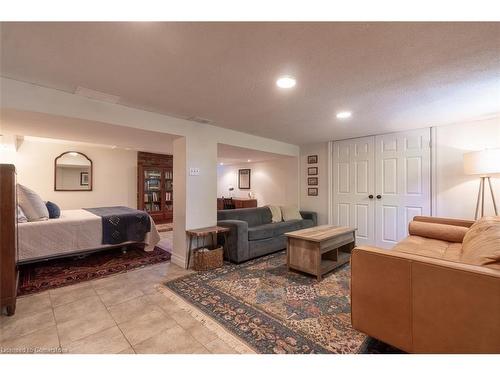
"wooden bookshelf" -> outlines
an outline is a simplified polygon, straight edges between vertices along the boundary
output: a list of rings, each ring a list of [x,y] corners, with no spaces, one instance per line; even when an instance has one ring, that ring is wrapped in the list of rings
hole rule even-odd
[[[148,212],[156,223],[163,223],[172,222],[173,214],[173,155],[156,154],[143,152],[138,152],[138,209]]]

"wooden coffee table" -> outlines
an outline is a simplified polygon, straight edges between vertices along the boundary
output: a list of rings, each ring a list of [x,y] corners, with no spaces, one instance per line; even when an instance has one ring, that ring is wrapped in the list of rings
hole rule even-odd
[[[314,275],[321,281],[323,275],[344,264],[349,261],[352,249],[355,247],[355,229],[351,228],[328,225],[323,225],[315,227],[286,233],[287,238],[287,265],[289,270],[296,270]]]

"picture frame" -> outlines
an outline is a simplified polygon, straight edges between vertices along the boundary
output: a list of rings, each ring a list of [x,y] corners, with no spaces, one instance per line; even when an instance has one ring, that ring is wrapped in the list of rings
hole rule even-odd
[[[249,190],[251,187],[251,169],[239,169],[238,172],[238,188],[244,190]]]
[[[308,167],[307,172],[308,170],[308,175],[310,176],[314,176],[318,175],[318,167]]]
[[[317,164],[318,162],[318,155],[309,155],[307,158],[307,163],[310,164]]]
[[[307,182],[308,180],[308,185],[315,186],[319,185],[318,184],[318,177],[308,177]]]
[[[87,172],[80,172],[80,186],[88,186],[89,184],[89,173]]]
[[[308,196],[318,196],[318,188],[310,188],[309,186],[308,191]]]

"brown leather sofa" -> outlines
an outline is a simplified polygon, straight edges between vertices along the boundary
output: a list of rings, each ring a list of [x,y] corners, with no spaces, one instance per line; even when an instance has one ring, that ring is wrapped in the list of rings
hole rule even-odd
[[[409,236],[390,250],[358,245],[353,251],[351,259],[351,294],[352,324],[355,329],[409,353],[500,353],[500,217],[481,218],[478,222],[430,217],[415,217],[409,226]]]

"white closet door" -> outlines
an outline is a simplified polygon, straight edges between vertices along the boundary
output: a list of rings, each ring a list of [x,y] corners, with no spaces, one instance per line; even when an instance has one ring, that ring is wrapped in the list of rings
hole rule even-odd
[[[375,168],[376,220],[375,224],[376,230],[376,246],[389,248],[408,235],[407,230],[408,224],[415,215],[430,215],[431,200],[430,193],[430,128],[425,128],[412,131],[375,136]]]
[[[334,142],[333,151],[333,203],[334,225],[349,226],[357,228],[356,235],[357,244],[374,244],[375,238],[374,217],[375,213],[374,184],[374,136]]]

